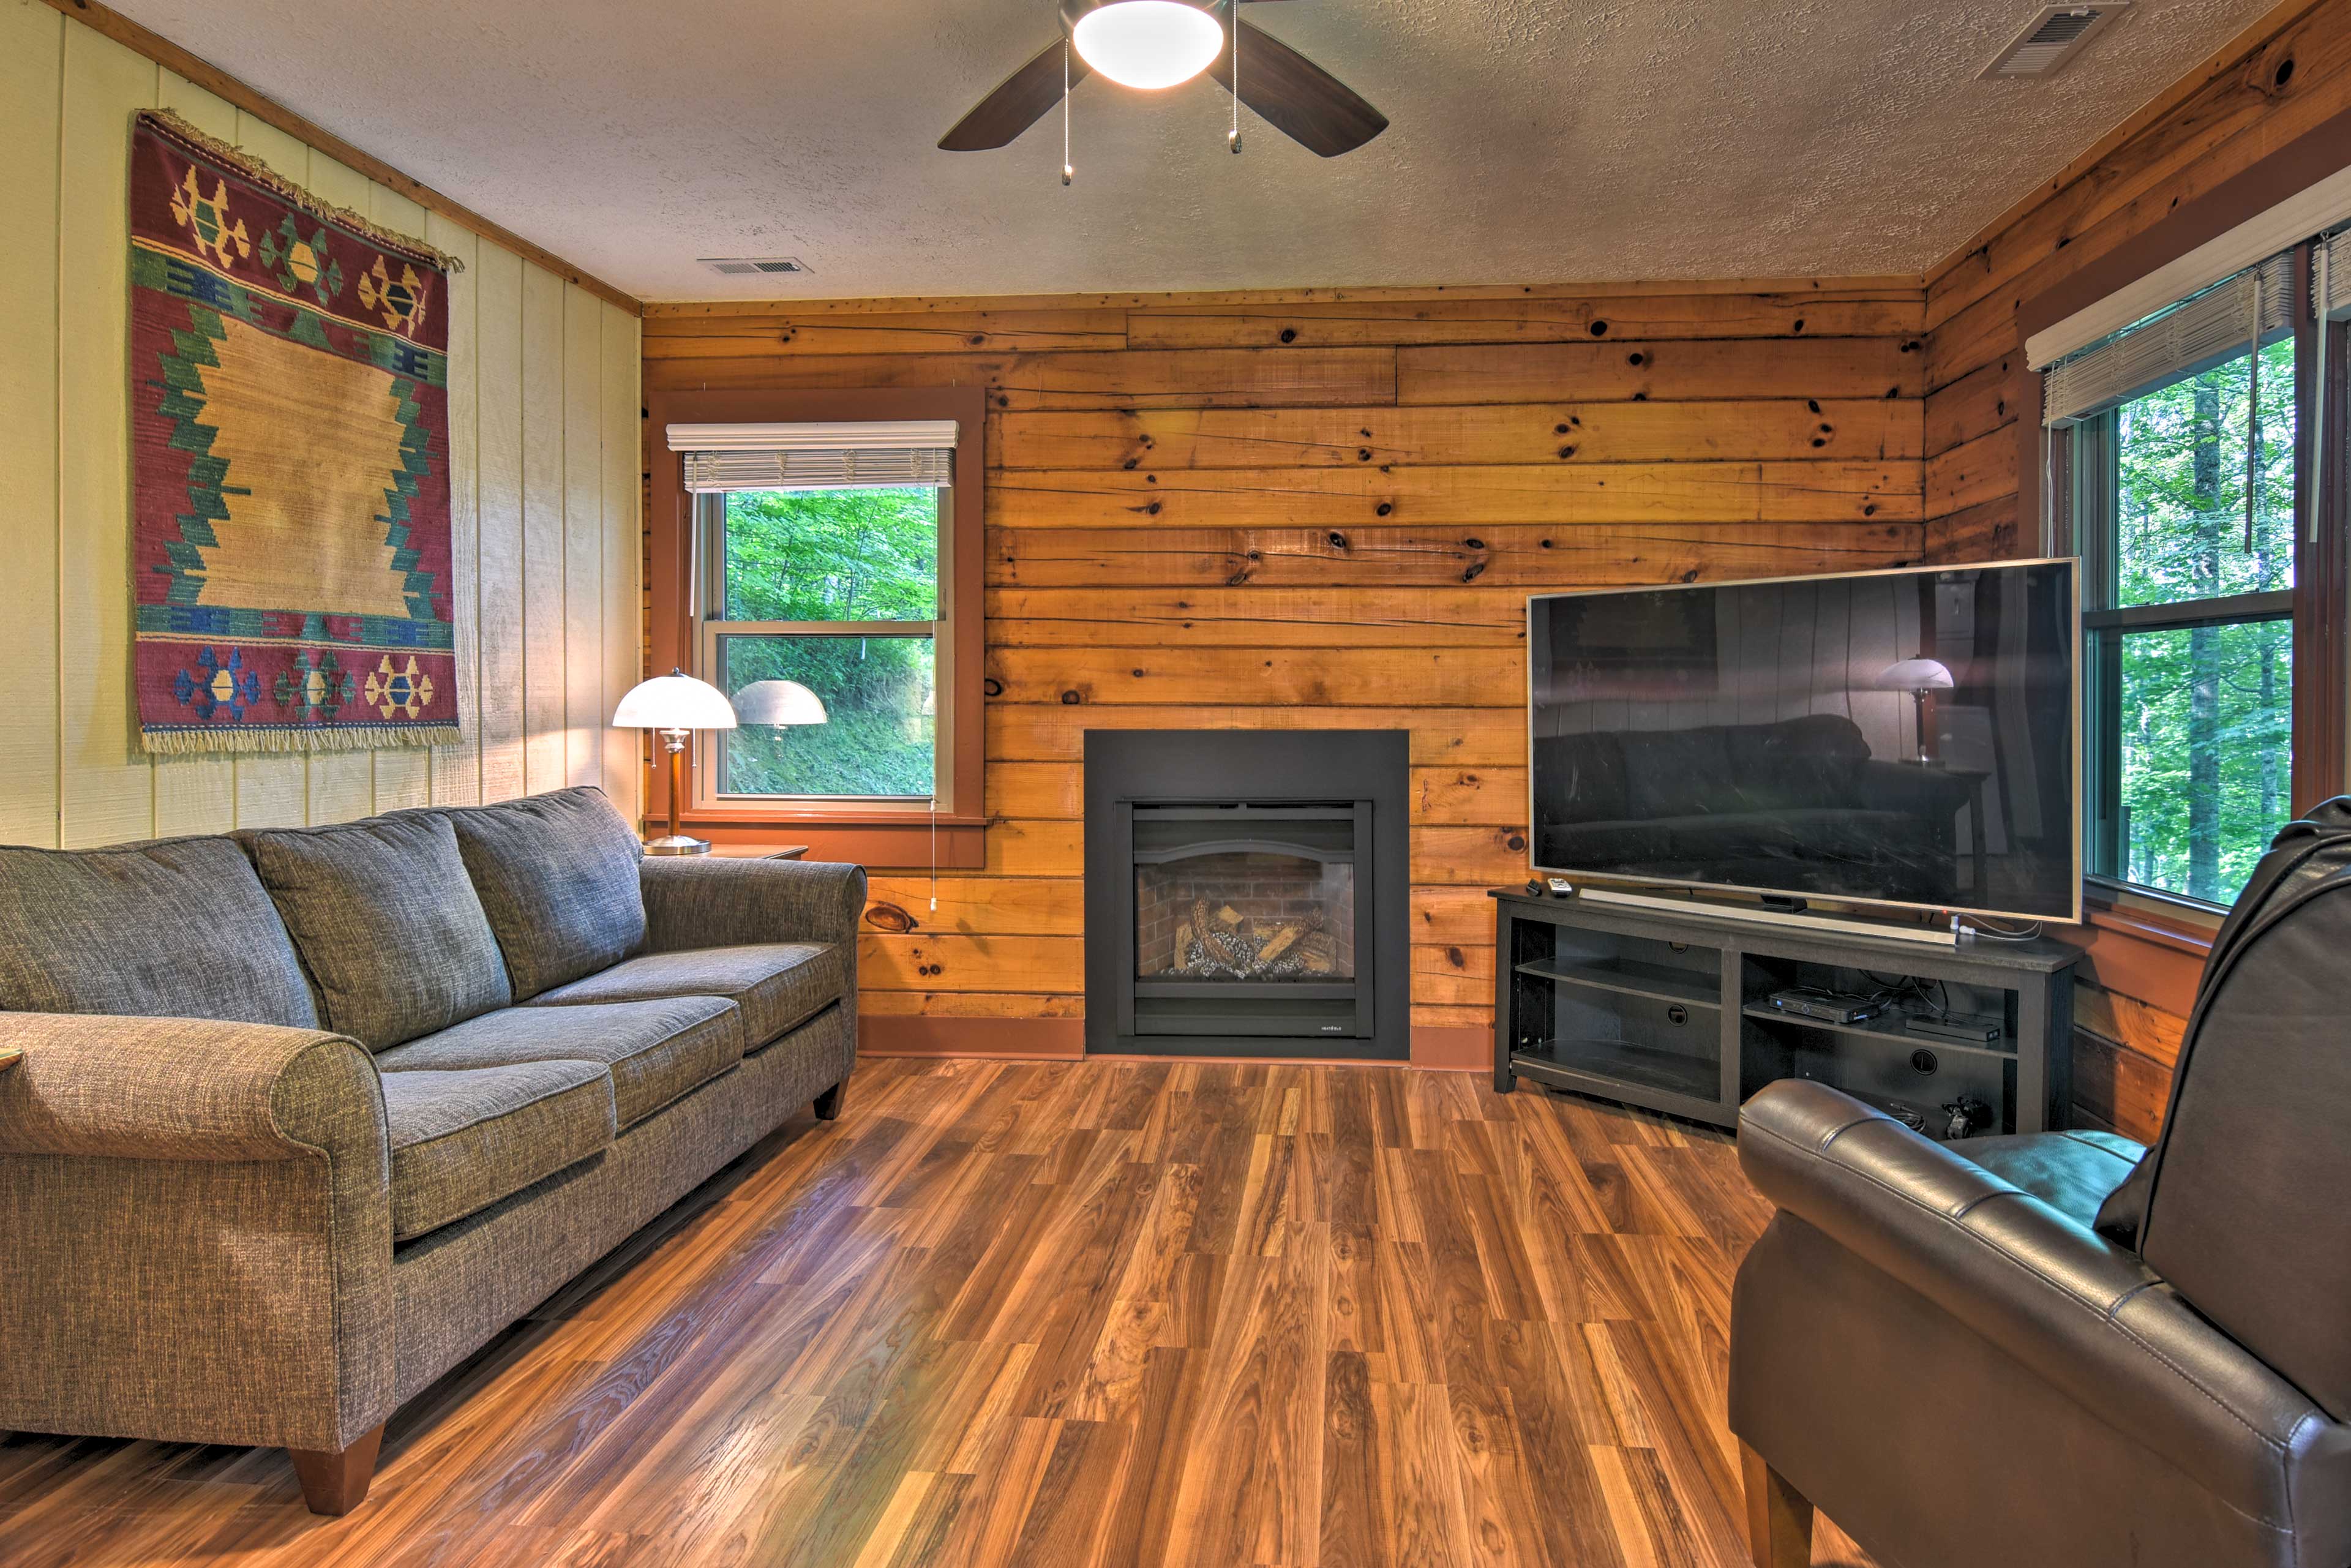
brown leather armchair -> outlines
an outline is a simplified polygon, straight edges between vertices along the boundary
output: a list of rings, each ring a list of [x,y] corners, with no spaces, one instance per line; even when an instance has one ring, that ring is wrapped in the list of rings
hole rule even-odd
[[[1729,1417],[1744,1453],[1752,1554],[1761,1568],[1804,1565],[1815,1502],[1885,1564],[1918,1568],[2351,1568],[2351,1051],[2344,1049],[2351,946],[2351,798],[2327,802],[2283,831],[2216,938],[2183,1043],[2161,1136],[2151,1154],[2116,1135],[2074,1131],[1938,1145],[1827,1086],[1793,1080],[1769,1086],[1742,1112],[1739,1155],[1750,1181],[1781,1208],[1740,1268],[1733,1298]]]
[[[1963,1155],[1823,1085],[1790,1080],[1756,1095],[1742,1116],[1739,1150],[1750,1179],[1781,1208],[1741,1267],[1734,1293],[1729,1418],[1745,1453],[1750,1539],[1759,1568],[1809,1564],[1811,1505],[1816,1502],[1888,1568],[2346,1568],[2351,1545],[2351,1302],[2304,1297],[2301,1307],[2334,1329],[2333,1409],[2318,1402],[2323,1375],[2297,1386],[2262,1354],[2200,1313],[2177,1281],[2091,1228],[2099,1202],[2131,1170],[2138,1148],[2113,1135],[2070,1133],[1971,1140]],[[2270,1287],[2294,1295],[2295,1246],[2269,1214],[2249,1208],[2241,1226],[2265,1238]],[[2338,1234],[2351,1222],[2340,1186],[2327,1196]]]

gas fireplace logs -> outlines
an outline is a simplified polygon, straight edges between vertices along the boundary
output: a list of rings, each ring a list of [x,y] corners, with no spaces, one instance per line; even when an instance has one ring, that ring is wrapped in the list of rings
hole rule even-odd
[[[1189,920],[1177,925],[1173,947],[1177,960],[1164,973],[1186,978],[1246,980],[1290,978],[1332,973],[1337,967],[1338,943],[1322,929],[1326,917],[1317,909],[1298,919],[1259,920],[1245,916],[1228,904],[1212,911],[1205,898],[1194,900]]]

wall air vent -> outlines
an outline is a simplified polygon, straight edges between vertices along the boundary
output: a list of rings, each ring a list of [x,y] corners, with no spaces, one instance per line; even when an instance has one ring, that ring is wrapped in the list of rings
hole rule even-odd
[[[715,273],[725,276],[806,275],[812,269],[797,257],[733,258],[698,258],[698,263]]]
[[[2130,0],[2086,0],[2077,5],[2045,5],[1979,75],[1980,79],[2050,77],[2072,62],[2088,44],[2129,7]]]

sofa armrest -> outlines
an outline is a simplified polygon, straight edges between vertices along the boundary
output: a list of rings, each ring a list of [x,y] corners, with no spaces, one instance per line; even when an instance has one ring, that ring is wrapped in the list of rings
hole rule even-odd
[[[348,1038],[322,1031],[198,1019],[0,1013],[0,1046],[22,1049],[20,1065],[0,1081],[0,1154],[85,1155],[160,1160],[248,1161],[302,1158],[357,1134],[362,1146],[384,1142],[381,1092],[370,1054]]]
[[[340,1451],[388,1416],[392,1391],[390,1149],[381,1083],[371,1056],[347,1038],[319,1031],[191,1019],[0,1014],[0,1041],[24,1049],[19,1066],[0,1076],[0,1301],[5,1301],[11,1348],[0,1360],[0,1428]]]
[[[1972,1162],[1835,1090],[1792,1079],[1768,1086],[1742,1109],[1738,1146],[1742,1170],[1768,1199],[1933,1302],[2105,1423],[2132,1436],[2241,1508],[2259,1500],[2271,1518],[2292,1517],[2294,1486],[2311,1473],[2345,1474],[2346,1432],[2283,1379],[2200,1317],[2139,1259]]]
[[[853,953],[866,894],[864,869],[851,863],[773,860],[738,860],[710,857],[646,857],[640,874],[647,921],[647,950],[658,952],[703,947],[795,941],[838,943]]]

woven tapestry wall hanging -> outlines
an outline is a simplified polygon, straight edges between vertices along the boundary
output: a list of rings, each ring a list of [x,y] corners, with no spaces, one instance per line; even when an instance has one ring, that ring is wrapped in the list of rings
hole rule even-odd
[[[140,736],[149,752],[292,751],[449,744],[461,736],[452,584],[446,347],[449,258],[317,199],[169,114],[141,113],[132,127],[130,234],[135,689]]]

